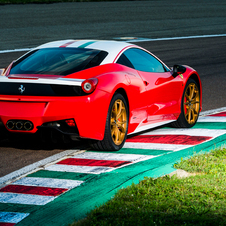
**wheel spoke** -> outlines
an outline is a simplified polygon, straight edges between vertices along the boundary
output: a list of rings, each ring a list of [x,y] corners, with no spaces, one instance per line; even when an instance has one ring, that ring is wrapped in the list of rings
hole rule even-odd
[[[197,101],[193,100],[195,101],[191,101],[191,104],[197,104],[201,102]]]
[[[190,100],[192,100],[194,95],[195,89],[194,85],[195,87],[194,83],[192,86],[191,84],[191,89]]]
[[[116,122],[115,124],[115,120],[112,116],[111,121],[111,123],[110,121],[111,126],[115,126]]]
[[[126,124],[127,121],[121,121],[123,122],[118,121],[117,125],[120,126]]]
[[[117,116],[117,120],[119,120],[120,117],[124,114],[125,110],[126,109],[122,108],[121,111]]]
[[[199,93],[196,89],[195,91],[195,94],[193,98],[192,97],[192,101],[197,99],[198,97],[199,99]]]
[[[188,94],[189,102],[191,99],[192,87],[190,86],[188,86]]]
[[[116,114],[117,112],[117,116],[116,116],[118,119],[120,112],[121,114],[122,106],[122,101],[119,100],[117,103],[118,108]]]
[[[189,98],[189,96],[186,91],[185,96],[188,100]]]
[[[186,117],[188,122],[190,122],[191,118],[191,109],[189,107],[187,114],[184,116]]]
[[[118,125],[118,128],[121,133],[124,133],[125,131],[125,129],[123,125]]]
[[[125,136],[125,132],[121,132],[119,138],[120,138],[120,142],[122,142]]]
[[[115,126],[113,129],[111,134],[114,142],[116,143],[118,139],[118,136],[119,132],[117,127]]]
[[[115,102],[113,107],[113,111],[115,115],[117,115],[118,109],[118,107],[117,102]]]

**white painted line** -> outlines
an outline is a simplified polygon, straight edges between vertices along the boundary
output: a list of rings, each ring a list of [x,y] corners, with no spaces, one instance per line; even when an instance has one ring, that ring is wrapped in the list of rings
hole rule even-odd
[[[91,159],[100,160],[107,160],[124,161],[128,161],[133,162],[142,161],[148,159],[150,159],[157,156],[148,155],[130,154],[120,154],[108,153],[90,152],[85,152],[80,154],[79,154],[72,157],[73,158]]]
[[[218,117],[210,116],[206,116],[204,117],[200,117],[198,120],[198,122],[226,122],[226,117]]]
[[[138,42],[154,41],[163,41],[176,40],[189,39],[204,38],[222,37],[225,37],[226,35],[226,34],[217,34],[215,35],[205,35],[189,36],[175,37],[163,38],[147,39],[136,39],[138,40],[134,39],[128,40],[125,42],[133,42],[131,43]]]
[[[223,108],[219,108],[211,110],[205,111],[200,113],[200,116],[204,116],[218,113],[226,111],[226,107],[221,107]]]
[[[0,178],[0,188],[6,185],[4,185],[4,184],[11,180],[15,179],[22,176],[23,175],[25,176],[26,174],[31,173],[31,171],[38,169],[40,167],[46,166],[45,165],[60,159],[66,156],[68,156],[76,154],[76,153],[82,151],[80,150],[67,150],[60,153],[54,155],[47,158],[34,163],[22,168],[19,170],[13,172]]]
[[[71,189],[76,187],[83,183],[84,181],[73,180],[61,179],[46,178],[32,177],[25,177],[11,184],[21,185],[32,186],[37,186],[55,188],[60,188]]]
[[[159,41],[176,40],[187,39],[204,38],[222,37],[225,37],[226,35],[226,34],[216,34],[214,35],[206,35],[188,36],[177,37],[159,38],[152,39],[146,38],[140,38],[132,37],[128,37],[129,40],[126,40],[126,37],[121,37],[121,38],[122,41],[127,42],[138,42],[155,41]],[[0,50],[0,54],[3,53],[18,52],[25,51],[29,51],[33,49],[34,48],[22,48],[22,49],[4,50]],[[119,39],[120,39],[120,38],[116,38]]]
[[[201,136],[216,137],[222,135],[226,133],[226,130],[208,129],[194,129],[190,128],[184,129],[175,128],[173,129],[157,129],[157,130],[141,134],[144,135],[180,135],[197,136]]]
[[[165,150],[176,151],[191,147],[194,145],[176,145],[172,144],[150,143],[128,142],[126,142],[123,147],[126,148],[144,149],[157,150]]]
[[[16,52],[29,51],[33,49],[34,48],[24,48],[22,49],[7,50],[1,50],[0,53],[5,53]]]
[[[22,220],[29,215],[29,213],[25,213],[13,212],[0,212],[0,222],[7,223],[15,223],[15,224],[20,222]]]
[[[50,166],[49,166],[44,169],[50,171],[67,172],[82,173],[99,174],[111,171],[115,169],[116,168],[107,167],[103,167],[97,166],[99,167],[82,166],[70,165],[55,164]]]
[[[44,205],[50,202],[59,196],[46,196],[36,195],[24,194],[6,193],[0,193],[0,203],[10,203],[19,204],[36,205]]]

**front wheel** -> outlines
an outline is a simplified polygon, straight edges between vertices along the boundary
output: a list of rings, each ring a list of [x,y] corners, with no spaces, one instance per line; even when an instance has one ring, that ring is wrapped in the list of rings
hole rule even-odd
[[[122,148],[125,142],[127,136],[128,124],[128,107],[127,103],[125,99],[121,94],[117,93],[113,96],[113,97],[110,103],[110,104],[106,121],[105,131],[104,138],[102,141],[98,141],[94,143],[91,145],[94,149],[101,150],[107,150],[116,151]]]
[[[198,85],[193,79],[189,79],[187,83],[186,84],[183,95],[181,105],[181,113],[177,121],[172,123],[172,126],[175,127],[185,128],[189,128],[194,126],[198,119],[200,108],[200,90]]]

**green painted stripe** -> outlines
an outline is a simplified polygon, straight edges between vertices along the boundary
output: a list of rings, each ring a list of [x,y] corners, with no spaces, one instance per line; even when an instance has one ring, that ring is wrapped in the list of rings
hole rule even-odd
[[[41,207],[39,206],[33,205],[17,204],[1,203],[0,204],[0,213],[1,211],[4,212],[15,212],[30,213],[39,209]]]
[[[116,152],[108,152],[104,151],[101,153],[107,153],[124,154],[132,154],[149,155],[155,155],[155,156],[167,154],[172,152],[174,151],[165,150],[161,150],[145,149],[137,149],[127,148],[123,148],[118,151]],[[96,152],[100,153],[102,151],[95,151],[91,150],[93,151],[87,151],[90,152]]]
[[[96,42],[97,41],[92,41],[85,43],[77,47],[79,48],[83,48],[87,47],[87,46],[92,44]]]
[[[94,178],[97,175],[91,174],[67,172],[47,171],[49,170],[41,170],[34,173],[27,175],[27,177],[34,177],[51,178],[64,179],[73,180],[77,180],[86,181]]]
[[[211,129],[226,129],[226,123],[224,122],[199,122],[192,128],[196,128]]]

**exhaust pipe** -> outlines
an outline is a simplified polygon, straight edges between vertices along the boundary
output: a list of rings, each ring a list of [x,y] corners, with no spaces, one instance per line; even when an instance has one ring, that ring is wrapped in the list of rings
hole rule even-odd
[[[24,124],[24,129],[28,131],[32,129],[33,128],[33,124],[29,121],[26,121]]]
[[[11,121],[8,121],[6,125],[8,129],[12,130],[13,128],[14,130],[15,122],[10,120]]]
[[[10,130],[22,130],[29,131],[33,129],[33,123],[29,121],[25,121],[21,120],[20,121],[14,120],[10,120],[6,123],[6,127]]]
[[[18,130],[22,130],[23,126],[23,122],[22,121],[18,121],[17,123],[16,121],[16,129]]]

